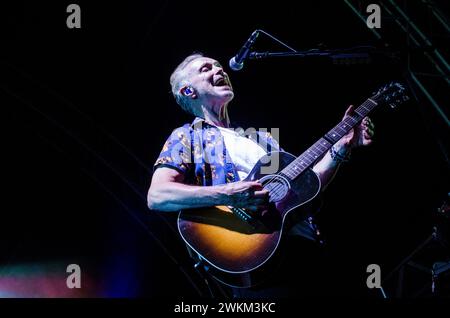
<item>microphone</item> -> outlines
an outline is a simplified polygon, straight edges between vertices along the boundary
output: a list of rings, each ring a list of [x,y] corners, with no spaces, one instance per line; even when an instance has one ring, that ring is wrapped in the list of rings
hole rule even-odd
[[[242,69],[244,65],[244,61],[248,56],[251,48],[259,34],[259,30],[255,30],[250,37],[239,51],[237,55],[230,59],[229,64],[230,68],[235,71],[238,71]]]

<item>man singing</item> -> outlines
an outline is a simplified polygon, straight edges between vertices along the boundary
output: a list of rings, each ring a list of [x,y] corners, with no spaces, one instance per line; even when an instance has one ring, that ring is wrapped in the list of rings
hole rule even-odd
[[[170,78],[171,89],[176,101],[182,109],[195,117],[194,122],[175,129],[167,140],[156,163],[148,195],[148,207],[152,210],[171,212],[177,212],[183,209],[188,209],[221,205],[247,209],[256,212],[268,204],[269,194],[258,181],[243,181],[258,160],[269,151],[282,150],[276,140],[269,134],[258,133],[258,138],[249,138],[232,129],[227,108],[234,95],[230,80],[218,61],[196,53],[189,56],[175,69]],[[312,168],[319,178],[323,189],[330,183],[342,162],[348,160],[352,148],[370,145],[374,132],[374,126],[367,116],[363,121],[340,140],[323,157],[318,159]],[[295,296],[295,286],[299,281],[293,278],[296,273],[280,273],[282,277],[271,279],[271,286],[282,286],[287,288],[274,288],[280,297],[286,290]],[[292,226],[288,234],[308,237],[306,228],[301,224]],[[246,295],[241,289],[235,296],[252,296],[255,290],[249,289]],[[351,115],[354,107],[350,105],[344,116]],[[288,253],[296,254],[295,248]],[[253,295],[270,296],[266,293]],[[268,287],[259,289],[267,291]]]

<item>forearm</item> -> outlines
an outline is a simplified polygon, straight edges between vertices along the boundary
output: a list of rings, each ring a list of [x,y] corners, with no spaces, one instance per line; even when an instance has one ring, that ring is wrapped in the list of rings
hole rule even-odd
[[[227,196],[225,187],[221,185],[215,186],[198,186],[188,185],[176,182],[166,182],[150,189],[148,195],[148,205],[150,209],[168,212],[174,211],[178,211],[182,209],[204,207],[218,205],[223,205],[227,204]]]
[[[317,173],[320,179],[322,187],[323,191],[333,179],[338,171],[340,165],[340,161],[332,158],[330,151],[327,151],[320,161],[313,167],[313,171]],[[340,144],[336,144],[335,147],[336,151],[344,157],[350,150],[345,146]]]

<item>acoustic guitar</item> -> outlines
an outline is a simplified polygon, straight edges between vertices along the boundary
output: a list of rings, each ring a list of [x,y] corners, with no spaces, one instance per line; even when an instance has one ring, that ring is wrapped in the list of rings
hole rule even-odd
[[[390,83],[380,89],[357,108],[352,115],[345,118],[338,124],[298,157],[286,152],[270,152],[260,159],[253,168],[245,180],[250,181],[259,180],[265,189],[269,191],[269,206],[268,210],[255,213],[242,208],[237,208],[230,206],[220,206],[180,211],[178,218],[178,228],[182,238],[204,263],[206,267],[215,278],[226,284],[237,287],[248,287],[260,282],[262,278],[269,274],[267,264],[272,263],[281,241],[286,216],[292,211],[315,198],[320,191],[321,186],[319,178],[311,168],[314,163],[366,116],[378,106],[387,104],[393,108],[409,99],[405,92],[405,88],[400,83]],[[264,174],[272,160],[278,160],[278,168],[276,173]]]

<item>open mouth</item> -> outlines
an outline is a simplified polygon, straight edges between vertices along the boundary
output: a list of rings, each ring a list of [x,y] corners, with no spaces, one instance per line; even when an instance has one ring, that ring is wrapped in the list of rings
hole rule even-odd
[[[225,80],[226,79],[221,77],[214,81],[213,85],[216,86],[229,86],[227,81]]]

